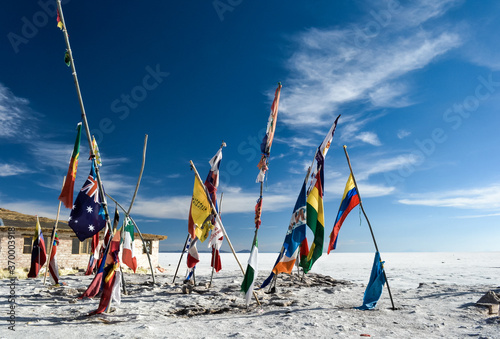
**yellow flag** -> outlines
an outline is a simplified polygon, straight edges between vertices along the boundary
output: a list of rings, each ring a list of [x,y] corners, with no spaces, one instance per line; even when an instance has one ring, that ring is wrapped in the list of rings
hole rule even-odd
[[[204,186],[198,178],[196,175],[194,185],[190,211],[189,221],[188,225],[189,231],[192,237],[197,236],[202,243],[207,237],[212,225],[207,220],[211,214],[212,211],[211,206],[206,193],[205,194]]]

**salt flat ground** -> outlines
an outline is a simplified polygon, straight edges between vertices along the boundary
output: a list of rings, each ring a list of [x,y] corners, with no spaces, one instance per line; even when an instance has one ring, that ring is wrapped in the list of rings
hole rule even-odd
[[[182,281],[186,270],[184,256],[175,285],[171,281],[181,254],[175,253],[160,253],[160,265],[167,270],[157,276],[157,285],[152,285],[150,276],[125,273],[128,295],[123,295],[120,305],[113,304],[114,312],[93,316],[86,315],[97,308],[98,300],[78,300],[77,298],[93,278],[79,274],[61,277],[68,286],[52,288],[42,287],[42,279],[21,280],[16,283],[16,319],[15,332],[8,329],[5,315],[9,306],[6,296],[0,300],[1,315],[0,338],[50,337],[54,338],[83,337],[88,338],[107,337],[130,338],[298,338],[360,338],[368,335],[373,338],[500,338],[500,321],[498,315],[488,315],[485,308],[474,303],[489,290],[500,292],[500,252],[482,253],[382,253],[396,310],[391,310],[391,302],[386,287],[376,310],[362,311],[354,308],[361,305],[365,287],[370,275],[374,253],[335,253],[322,256],[304,280],[297,275],[279,275],[276,294],[267,294],[265,289],[257,292],[261,307],[253,300],[247,310],[239,290],[243,275],[234,257],[230,252],[222,254],[222,271],[214,275],[212,286],[207,288],[211,272],[209,265],[210,254],[201,253],[196,272],[196,286],[191,294],[182,293]],[[269,274],[277,254],[260,253],[258,283]],[[11,290],[7,280],[3,280],[0,289],[3,297]],[[250,254],[237,254],[244,269]]]

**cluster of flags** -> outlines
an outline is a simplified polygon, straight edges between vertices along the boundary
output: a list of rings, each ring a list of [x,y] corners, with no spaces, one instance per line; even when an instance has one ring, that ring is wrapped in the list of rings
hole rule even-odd
[[[220,250],[223,240],[223,226],[220,219],[219,211],[219,207],[217,203],[217,191],[219,184],[219,170],[222,158],[222,148],[227,145],[223,142],[218,151],[209,161],[210,169],[204,183],[203,184],[196,174],[193,188],[193,192],[188,219],[188,232],[190,236],[184,250],[187,254],[187,262],[188,272],[186,280],[190,280],[193,275],[196,265],[199,261],[199,256],[197,248],[197,241],[203,242],[209,238],[208,246],[212,251],[211,265],[217,273],[222,269],[220,254]]]
[[[47,258],[47,250],[45,247],[45,241],[39,221],[38,216],[37,218],[34,235],[32,239],[32,247],[31,264],[30,269],[28,273],[28,278],[35,278],[39,275],[40,270],[46,262]],[[55,284],[59,284],[59,274],[57,266],[57,260],[56,255],[57,251],[57,247],[59,243],[59,239],[57,234],[55,231],[52,237],[53,240],[51,244],[52,248],[49,260],[49,269],[50,275]]]

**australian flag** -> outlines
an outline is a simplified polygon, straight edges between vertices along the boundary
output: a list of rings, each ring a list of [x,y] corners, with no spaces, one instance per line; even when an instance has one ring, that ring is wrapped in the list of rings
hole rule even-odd
[[[104,212],[100,203],[99,190],[95,171],[94,164],[93,161],[90,173],[87,179],[79,193],[72,208],[68,222],[69,225],[73,230],[79,239],[81,241],[91,237],[105,227],[106,223]]]

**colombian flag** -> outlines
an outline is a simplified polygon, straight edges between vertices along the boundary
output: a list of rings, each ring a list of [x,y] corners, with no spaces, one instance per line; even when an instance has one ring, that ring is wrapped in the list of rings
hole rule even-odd
[[[336,248],[336,245],[339,231],[345,219],[349,213],[354,207],[358,205],[360,201],[358,194],[353,178],[351,173],[347,181],[341,203],[339,209],[332,232],[330,236],[330,240],[328,248],[328,255],[331,250]]]

